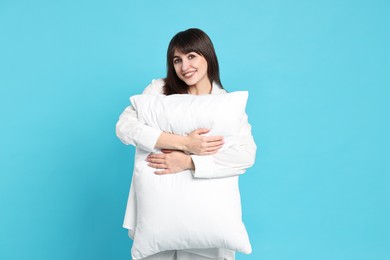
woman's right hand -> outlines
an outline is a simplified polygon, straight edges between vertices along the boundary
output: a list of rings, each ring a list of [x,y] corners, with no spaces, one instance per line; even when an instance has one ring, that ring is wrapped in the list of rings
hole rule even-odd
[[[214,154],[222,147],[224,143],[223,138],[222,136],[204,136],[204,134],[206,134],[211,130],[204,128],[199,128],[189,133],[186,137],[185,151],[191,154],[202,155],[210,155]]]

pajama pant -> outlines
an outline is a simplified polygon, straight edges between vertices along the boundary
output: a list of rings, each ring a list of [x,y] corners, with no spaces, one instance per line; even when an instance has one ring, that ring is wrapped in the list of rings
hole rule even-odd
[[[235,258],[235,252],[229,250],[222,256],[217,255],[213,256],[203,256],[199,254],[191,253],[186,251],[180,250],[170,250],[166,251],[163,251],[145,258],[142,258],[142,260],[212,260],[210,259],[219,260],[234,260]]]

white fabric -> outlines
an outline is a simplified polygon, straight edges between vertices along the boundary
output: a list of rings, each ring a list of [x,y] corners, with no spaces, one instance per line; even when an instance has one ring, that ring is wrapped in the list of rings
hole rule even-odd
[[[170,251],[165,251],[149,256],[145,258],[142,258],[142,260],[234,260],[235,258],[234,252],[233,251],[230,255],[226,257],[220,256],[214,255],[216,256],[205,256],[196,254],[181,250],[168,250]]]
[[[242,174],[254,164],[257,148],[251,133],[251,128],[246,113],[240,125],[239,137],[236,143],[226,150],[210,156],[203,156],[191,155],[192,159],[195,165],[194,177],[198,178],[215,178],[231,176]],[[148,126],[138,120],[136,112],[132,106],[128,106],[122,113],[116,125],[116,134],[121,141],[127,145],[133,145],[146,151],[152,152],[161,133],[161,130]],[[153,81],[145,88],[143,94],[151,94],[162,95],[163,91],[164,79],[151,80]],[[214,83],[211,94],[222,94],[227,92]],[[210,167],[215,171],[209,171]],[[123,227],[128,228],[126,224]],[[125,223],[127,222],[125,217]]]
[[[141,195],[137,197],[138,211],[137,225],[132,250],[133,259],[139,259],[166,250],[200,248],[225,248],[250,254],[251,248],[246,230],[241,218],[241,207],[237,176],[217,179],[195,179],[189,170],[180,173],[161,176],[154,174],[155,169],[148,166],[145,160],[149,152],[137,148],[135,159],[134,176],[135,189]],[[216,95],[172,95],[168,96],[143,94],[131,97],[131,102],[136,111],[139,121],[165,132],[174,133],[180,135],[186,135],[198,128],[204,128],[211,129],[209,134],[224,136],[225,143],[221,150],[227,149],[234,143],[239,131],[239,125],[244,116],[248,92],[243,91]]]
[[[181,256],[188,255],[192,255],[199,256],[211,259],[235,260],[235,251],[222,248],[217,249],[213,248],[208,248],[210,249],[194,249],[182,250],[178,250],[179,254],[177,255]]]
[[[237,142],[225,150],[211,156],[192,156],[196,169],[193,175],[197,178],[216,178],[239,175],[245,172],[245,170],[253,165],[255,159],[256,149],[256,145],[251,134],[251,127],[247,120],[246,114],[240,124],[238,138]],[[116,132],[119,139],[126,144],[131,144],[150,152],[154,150],[154,146],[162,130],[156,129],[138,121],[136,112],[132,106],[128,106],[123,112],[120,117],[116,127]],[[129,230],[129,236],[134,239],[134,232],[137,225],[137,205],[136,196],[138,192],[135,188],[133,175],[123,226]],[[192,253],[213,257],[217,255],[222,258],[233,259],[231,251],[221,248],[210,248],[208,249],[197,249]],[[149,94],[162,94],[162,87],[165,81],[161,80],[153,80],[151,84],[145,89],[144,93]],[[212,94],[221,94],[226,92],[217,85],[213,83]],[[212,167],[213,171],[209,171]]]
[[[142,258],[142,260],[178,260],[177,257],[177,251],[175,250],[169,250],[167,251],[159,252],[159,253]],[[134,257],[133,260],[135,260]]]
[[[179,94],[167,96],[149,94],[135,95],[130,98],[132,105],[137,112],[137,116],[139,121],[162,131],[172,133],[183,136],[198,128],[205,128],[210,129],[209,135],[223,135],[225,144],[221,150],[226,150],[230,145],[234,144],[238,135],[240,123],[244,117],[245,113],[246,102],[248,97],[248,92],[244,91],[238,91],[236,92],[228,93],[217,95],[197,95]]]

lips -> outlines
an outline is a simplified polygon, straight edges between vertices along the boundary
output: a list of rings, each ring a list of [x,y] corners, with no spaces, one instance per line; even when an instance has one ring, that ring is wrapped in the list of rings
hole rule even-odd
[[[195,74],[196,70],[192,70],[194,71],[189,71],[185,73],[183,73],[183,77],[185,78],[189,78],[193,76]]]

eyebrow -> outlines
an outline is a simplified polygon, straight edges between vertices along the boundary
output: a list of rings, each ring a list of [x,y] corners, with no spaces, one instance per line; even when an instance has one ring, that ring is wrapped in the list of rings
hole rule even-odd
[[[194,53],[200,55],[194,51],[189,51],[189,52],[184,54],[184,56],[185,56],[191,53]],[[180,58],[180,56],[176,56],[178,55],[172,57],[174,58],[172,59],[176,58]]]

